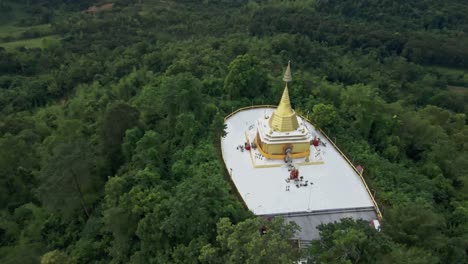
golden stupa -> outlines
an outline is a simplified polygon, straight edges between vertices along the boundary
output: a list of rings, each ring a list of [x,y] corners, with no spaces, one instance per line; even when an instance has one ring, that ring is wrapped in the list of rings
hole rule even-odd
[[[305,125],[301,118],[297,116],[294,110],[292,109],[288,90],[288,83],[292,81],[290,63],[288,63],[283,79],[285,82],[285,87],[279,105],[272,114],[271,117],[265,116],[257,121],[258,132],[257,130],[256,143],[260,152],[266,157],[272,159],[283,159],[287,154],[294,158],[299,157],[307,157],[310,152],[310,143],[312,139],[308,129]]]

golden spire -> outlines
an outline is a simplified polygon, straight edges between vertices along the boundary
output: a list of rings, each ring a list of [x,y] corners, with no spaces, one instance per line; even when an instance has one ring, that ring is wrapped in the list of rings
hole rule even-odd
[[[288,61],[288,65],[284,74],[283,81],[285,81],[287,84],[287,82],[291,82],[292,80],[292,76],[290,66],[290,61]]]
[[[292,81],[292,77],[290,67],[290,63],[289,61],[283,79],[286,83],[281,100],[277,108],[272,115],[269,121],[270,126],[273,130],[282,132],[295,131],[299,126],[297,119],[296,114],[292,108],[290,102],[288,88],[287,83]]]

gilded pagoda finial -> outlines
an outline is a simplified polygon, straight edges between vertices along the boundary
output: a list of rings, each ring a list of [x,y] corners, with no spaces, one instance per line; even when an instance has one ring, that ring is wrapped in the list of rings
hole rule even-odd
[[[288,64],[286,70],[284,74],[283,81],[285,81],[287,84],[287,82],[291,82],[292,80],[292,76],[290,66],[290,61],[288,61]]]
[[[283,132],[292,131],[296,130],[299,126],[295,113],[291,106],[288,89],[287,83],[292,81],[292,78],[290,66],[290,62],[289,61],[283,79],[286,83],[280,102],[277,108],[273,113],[270,119],[269,124],[274,130]]]

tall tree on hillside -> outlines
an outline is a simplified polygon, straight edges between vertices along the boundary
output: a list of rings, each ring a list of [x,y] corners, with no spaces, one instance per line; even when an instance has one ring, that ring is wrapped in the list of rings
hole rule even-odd
[[[125,134],[126,130],[132,128],[138,124],[139,116],[139,111],[135,108],[123,102],[117,102],[109,106],[104,116],[102,124],[102,131],[101,135],[103,155],[107,156],[110,167],[110,173],[113,174],[123,162],[124,160],[121,147]]]
[[[34,185],[35,181],[32,173],[32,169],[35,165],[36,161],[33,153],[28,145],[28,143],[18,137],[8,134],[0,138],[0,208],[4,208],[9,207],[14,208],[26,202],[30,201],[34,198],[31,190]]]
[[[74,141],[61,143],[54,148],[51,156],[45,163],[39,173],[39,177],[41,184],[38,189],[38,194],[42,203],[51,210],[58,211],[67,217],[75,214],[77,209],[81,209],[83,214],[89,217],[91,213],[93,203],[99,194],[98,189],[102,182],[96,168],[97,158],[93,146],[87,141],[83,139],[77,139]]]

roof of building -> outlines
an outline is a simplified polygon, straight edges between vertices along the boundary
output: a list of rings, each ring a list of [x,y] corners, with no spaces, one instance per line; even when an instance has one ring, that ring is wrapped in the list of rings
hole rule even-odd
[[[306,223],[338,221],[342,216],[348,216],[356,218],[377,218],[372,198],[368,192],[362,178],[326,137],[311,124],[306,121],[302,120],[312,135],[320,139],[323,145],[314,150],[311,145],[311,153],[320,153],[322,162],[307,162],[303,159],[295,159],[293,162],[303,179],[299,184],[305,184],[306,180],[309,185],[297,187],[295,183],[285,181],[289,176],[288,167],[277,160],[269,160],[261,156],[254,148],[250,151],[241,151],[238,146],[243,145],[246,140],[256,129],[258,119],[263,118],[265,114],[272,114],[274,108],[252,108],[235,113],[225,120],[227,136],[222,141],[222,148],[223,158],[237,189],[248,208],[257,215],[285,215],[297,214],[322,216],[311,220],[307,217],[299,221]],[[315,229],[315,226],[302,226],[304,230],[310,228]],[[352,212],[357,208],[362,211]],[[303,236],[310,239],[309,235]],[[330,211],[336,212],[330,215]]]
[[[366,208],[357,208],[354,210],[347,210],[339,211],[339,210],[327,212],[320,212],[316,214],[288,215],[284,215],[285,220],[289,222],[294,222],[302,229],[295,235],[298,239],[307,241],[316,239],[320,238],[319,231],[317,228],[320,224],[324,223],[328,223],[339,222],[340,219],[345,218],[349,218],[366,220],[370,222],[376,219],[376,214],[372,207],[368,207]]]

